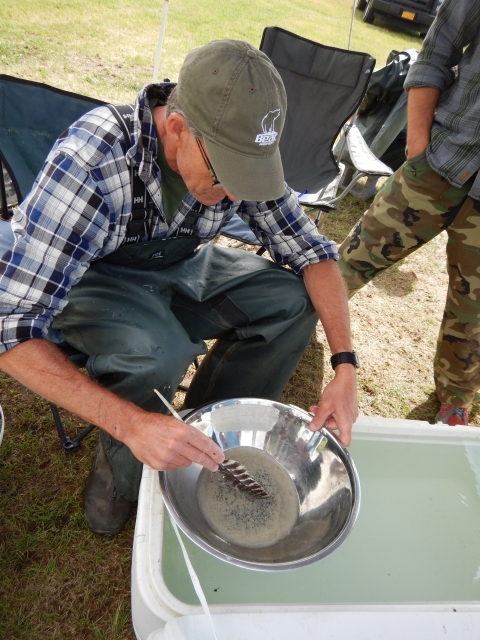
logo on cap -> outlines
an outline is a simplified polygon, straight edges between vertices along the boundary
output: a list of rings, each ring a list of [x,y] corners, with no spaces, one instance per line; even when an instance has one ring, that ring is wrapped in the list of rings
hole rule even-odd
[[[258,134],[256,137],[255,142],[262,146],[270,145],[274,143],[278,134],[275,130],[274,126],[275,120],[279,117],[280,113],[280,109],[277,109],[270,111],[263,117],[261,125],[263,133]]]

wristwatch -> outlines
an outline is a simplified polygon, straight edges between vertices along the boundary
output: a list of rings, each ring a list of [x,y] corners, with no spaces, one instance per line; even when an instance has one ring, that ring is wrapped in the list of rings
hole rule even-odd
[[[354,351],[348,352],[341,352],[334,354],[331,358],[331,365],[334,370],[337,365],[347,363],[351,364],[357,368],[361,367],[360,366],[359,361],[356,351],[352,350]]]

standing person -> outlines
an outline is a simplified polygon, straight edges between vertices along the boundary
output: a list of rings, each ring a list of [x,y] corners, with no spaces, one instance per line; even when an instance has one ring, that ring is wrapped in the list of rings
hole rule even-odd
[[[214,472],[224,457],[219,447],[195,429],[168,416],[153,389],[158,388],[171,400],[190,362],[207,351],[204,339],[217,339],[191,383],[185,402],[188,407],[237,396],[278,398],[300,358],[320,317],[334,356],[335,374],[314,411],[313,430],[324,425],[337,430],[346,447],[357,415],[355,361],[352,356],[347,297],[336,263],[337,246],[323,237],[302,210],[294,193],[285,185],[278,146],[285,118],[286,94],[280,77],[268,57],[244,41],[215,41],[188,54],[176,84],[148,85],[139,93],[128,130],[109,107],[96,108],[71,126],[57,141],[28,196],[12,219],[16,245],[1,258],[0,367],[32,390],[102,428],[84,495],[84,511],[91,531],[113,535],[123,528],[138,493],[143,461],[158,470],[168,470],[198,462]],[[235,212],[247,221],[275,262],[242,251],[197,245],[212,240]],[[88,355],[88,379],[68,361],[54,343],[63,340]]]
[[[480,167],[480,0],[445,0],[440,7],[436,18],[426,37],[417,60],[410,69],[405,82],[408,93],[407,138],[407,160],[378,193],[372,204],[341,245],[339,265],[351,296],[379,273],[411,253],[444,230],[448,233],[447,253],[448,291],[444,314],[439,333],[434,365],[436,391],[441,405],[435,421],[451,425],[468,425],[468,408],[480,386],[480,178],[478,171]]]

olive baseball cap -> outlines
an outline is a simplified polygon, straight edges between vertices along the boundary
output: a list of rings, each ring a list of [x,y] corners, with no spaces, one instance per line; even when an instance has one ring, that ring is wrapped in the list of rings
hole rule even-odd
[[[283,171],[279,148],[279,141],[285,120],[286,108],[286,93],[281,77],[267,56],[246,42],[234,40],[217,40],[194,50],[188,54],[180,71],[177,88],[178,101],[185,114],[192,124],[202,135],[214,170],[224,188],[239,199],[261,201],[277,199],[284,195],[285,188]]]

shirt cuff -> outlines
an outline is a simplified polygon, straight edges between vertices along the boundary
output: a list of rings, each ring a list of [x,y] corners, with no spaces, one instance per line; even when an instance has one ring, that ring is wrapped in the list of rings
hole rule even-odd
[[[453,81],[455,76],[453,70],[449,70],[438,66],[430,62],[416,61],[409,70],[404,85],[406,91],[413,87],[432,87],[444,91]]]
[[[332,259],[338,261],[340,257],[338,253],[338,248],[336,242],[331,242],[327,245],[322,245],[322,252],[317,252],[313,249],[296,255],[289,261],[289,265],[297,275],[302,275],[305,268],[312,264],[314,264]]]

